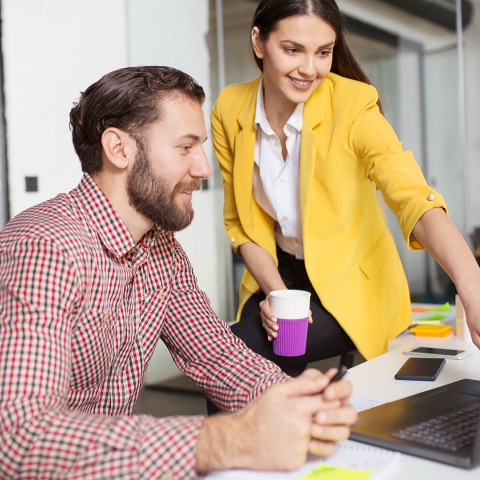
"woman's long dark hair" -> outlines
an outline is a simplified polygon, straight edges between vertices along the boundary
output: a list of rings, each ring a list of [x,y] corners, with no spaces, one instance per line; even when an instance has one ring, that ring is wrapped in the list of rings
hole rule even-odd
[[[267,41],[271,33],[276,30],[278,23],[282,20],[289,17],[305,15],[318,17],[329,24],[335,32],[336,36],[331,71],[344,77],[371,84],[370,80],[359,64],[347,40],[343,16],[334,0],[261,0],[256,8],[250,28],[258,27],[260,38],[263,42]],[[252,44],[252,50],[257,67],[263,72],[263,61],[255,55]],[[383,114],[383,108],[379,98],[378,105]]]

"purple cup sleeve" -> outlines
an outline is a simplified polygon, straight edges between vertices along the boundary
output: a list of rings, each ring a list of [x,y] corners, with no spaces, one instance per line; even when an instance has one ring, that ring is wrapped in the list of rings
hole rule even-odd
[[[278,335],[273,341],[273,350],[274,354],[282,356],[299,356],[305,354],[306,350],[306,343],[308,327],[308,317],[300,319],[277,319],[278,327]]]

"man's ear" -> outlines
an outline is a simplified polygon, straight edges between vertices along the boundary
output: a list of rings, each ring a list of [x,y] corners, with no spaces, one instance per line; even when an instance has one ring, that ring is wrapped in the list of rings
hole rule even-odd
[[[134,159],[136,151],[136,143],[133,137],[124,131],[114,127],[108,127],[102,134],[101,141],[105,157],[105,161],[109,162],[118,169],[126,169],[131,161]]]
[[[262,42],[260,38],[260,33],[259,29],[256,26],[252,28],[251,34],[251,38],[252,46],[256,56],[260,59],[263,59],[264,55],[263,53]]]

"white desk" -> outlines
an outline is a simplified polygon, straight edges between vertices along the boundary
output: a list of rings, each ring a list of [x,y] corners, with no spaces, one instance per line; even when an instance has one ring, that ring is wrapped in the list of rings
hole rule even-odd
[[[382,403],[389,402],[465,378],[470,378],[480,380],[480,351],[471,343],[465,342],[453,336],[441,338],[419,337],[409,333],[404,333],[389,343],[389,352],[357,366],[349,370],[346,378],[353,384],[353,396],[372,400]],[[405,349],[421,345],[433,345],[448,348],[462,348],[474,351],[473,355],[463,360],[447,360],[438,378],[433,382],[409,381],[398,381],[394,379],[394,375],[407,358],[403,353]],[[374,479],[404,480],[407,478],[411,480],[425,479],[448,480],[480,479],[480,466],[472,470],[466,470],[419,458],[402,453],[400,461],[393,471],[389,471],[385,476],[378,476]],[[291,473],[283,474],[252,472],[247,474],[246,479],[263,479],[302,478]],[[212,479],[243,479],[244,472],[239,476],[234,471],[219,475],[213,475]]]
[[[353,395],[383,402],[389,402],[465,378],[470,378],[480,380],[480,352],[473,344],[464,342],[453,336],[442,338],[436,338],[416,337],[412,334],[403,334],[390,343],[389,352],[374,359],[357,366],[349,370],[347,378],[353,383]],[[394,375],[407,358],[403,353],[405,349],[420,345],[434,345],[449,348],[465,348],[473,351],[473,355],[463,360],[447,360],[445,365],[436,381],[432,382],[406,381],[398,381],[394,379]],[[437,480],[456,480],[480,478],[480,468],[465,470],[403,454],[398,468],[386,478],[396,480],[431,478]]]

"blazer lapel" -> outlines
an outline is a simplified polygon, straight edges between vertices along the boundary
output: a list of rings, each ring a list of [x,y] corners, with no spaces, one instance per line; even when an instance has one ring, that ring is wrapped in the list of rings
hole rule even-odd
[[[250,231],[253,227],[254,216],[252,211],[253,195],[253,182],[254,156],[256,132],[254,125],[254,120],[256,105],[256,99],[261,76],[252,83],[251,89],[246,97],[244,105],[238,116],[239,130],[235,137],[235,145],[233,175],[234,190],[239,216],[245,231]]]
[[[300,206],[302,219],[306,220],[310,206],[311,192],[313,182],[315,166],[317,162],[322,161],[318,156],[321,149],[318,144],[318,137],[315,131],[323,119],[324,115],[323,109],[324,105],[321,92],[323,90],[325,79],[317,90],[316,90],[305,104],[303,117],[300,159]]]

